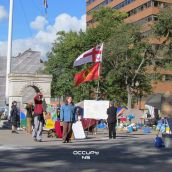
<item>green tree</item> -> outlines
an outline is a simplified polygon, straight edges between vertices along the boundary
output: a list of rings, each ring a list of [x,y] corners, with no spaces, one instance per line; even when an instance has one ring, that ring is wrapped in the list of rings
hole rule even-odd
[[[87,29],[86,33],[80,32],[81,33],[71,32],[68,33],[62,32],[57,33],[58,37],[56,41],[53,45],[52,49],[48,56],[48,62],[46,62],[46,66],[45,71],[53,75],[52,90],[52,96],[58,96],[63,95],[70,94],[74,95],[76,102],[85,98],[90,99],[88,98],[93,98],[96,90],[95,89],[97,85],[97,81],[93,82],[85,83],[78,87],[74,87],[74,83],[73,80],[74,74],[81,70],[86,68],[88,65],[83,66],[81,67],[73,68],[73,63],[76,58],[82,53],[87,50],[91,48],[110,37],[111,31],[113,27],[114,30],[117,24],[122,22],[126,15],[126,14],[114,10],[108,9],[103,8],[102,10],[98,12],[93,15],[95,20],[99,22],[101,18],[103,19],[99,25],[95,28]],[[108,17],[114,20],[110,24],[105,21]],[[108,27],[109,31],[106,33]],[[100,87],[103,88],[103,85]]]
[[[93,47],[98,44],[102,42],[106,42],[111,36],[114,32],[117,27],[121,24],[124,23],[124,20],[127,16],[127,14],[123,12],[118,11],[120,10],[115,10],[108,7],[102,7],[100,10],[93,12],[93,19],[95,23],[96,27],[92,27],[87,29],[86,35],[86,39],[85,41],[89,44],[87,45],[91,45],[90,48]]]
[[[168,7],[161,10],[159,14],[157,16],[157,21],[156,21],[154,26],[153,27],[153,31],[154,35],[152,36],[156,37],[157,40],[155,44],[153,44],[151,50],[150,48],[150,53],[153,60],[153,65],[156,67],[165,67],[169,68],[171,66],[172,69],[172,21],[172,7]]]
[[[109,95],[110,96],[118,96],[117,98],[121,101],[126,102],[128,93],[128,104],[131,108],[131,101],[132,95],[136,95],[136,90],[139,88],[139,94],[147,93],[151,91],[150,81],[147,74],[145,70],[146,62],[145,64],[147,53],[148,45],[142,41],[141,32],[140,34],[139,29],[137,26],[123,23],[118,27],[116,29],[111,37],[108,41],[106,45],[105,52],[105,58],[104,62],[106,67],[106,76],[108,85],[107,88]],[[135,85],[136,81],[139,82],[139,87],[137,86]],[[138,70],[139,67],[139,72]]]
[[[171,23],[172,19],[172,6],[171,6],[167,8],[165,8],[162,10],[160,12],[157,16],[157,20],[158,19],[154,27],[154,30],[157,35],[161,37],[164,36],[166,38],[165,41],[169,41],[167,40],[172,38],[172,21]]]
[[[133,78],[135,74],[138,67],[142,60],[146,56],[145,50],[147,49],[147,45],[141,41],[141,37],[138,29],[136,29],[136,26],[132,27],[131,25],[123,23],[125,18],[126,18],[127,14],[108,8],[103,8],[99,11],[96,11],[93,15],[93,19],[96,23],[96,27],[92,28],[88,28],[86,32],[71,32],[67,33],[63,32],[58,33],[58,37],[48,57],[48,61],[46,64],[46,68],[45,70],[53,75],[52,90],[52,95],[55,96],[71,94],[74,95],[76,101],[81,101],[79,100],[94,98],[97,85],[97,81],[93,81],[82,84],[78,87],[75,87],[73,80],[74,74],[83,69],[87,68],[90,64],[84,65],[80,67],[73,68],[73,62],[80,54],[89,49],[102,42],[104,42],[105,47],[104,49],[103,58],[100,81],[100,90],[99,99],[110,99],[117,98],[122,101],[126,103],[127,93],[126,88],[130,87],[129,94],[135,94],[136,87],[133,83],[140,78],[139,82],[139,86],[140,92],[145,93],[150,91],[150,87],[148,78],[144,70],[144,65],[140,69],[137,75]]]

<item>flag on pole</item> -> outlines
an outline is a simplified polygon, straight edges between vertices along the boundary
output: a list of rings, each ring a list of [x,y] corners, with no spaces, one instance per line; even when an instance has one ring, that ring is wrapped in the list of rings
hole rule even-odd
[[[44,6],[46,15],[47,13],[48,4],[47,0],[44,0]]]
[[[95,63],[93,66],[92,66],[87,69],[80,72],[76,74],[75,75],[74,79],[76,87],[77,86],[78,86],[82,83],[84,83],[88,81],[95,80],[99,78],[99,72],[100,62]]]
[[[98,45],[95,47],[85,52],[78,57],[74,62],[74,66],[79,66],[87,63],[94,62],[101,62],[102,60],[102,54],[103,48],[103,44],[99,44],[101,45]]]

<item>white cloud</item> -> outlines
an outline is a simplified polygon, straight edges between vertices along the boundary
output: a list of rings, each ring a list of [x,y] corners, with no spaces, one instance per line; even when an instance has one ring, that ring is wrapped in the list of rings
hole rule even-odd
[[[80,18],[73,17],[69,15],[64,13],[56,17],[55,21],[53,25],[47,25],[48,26],[44,29],[43,30],[41,26],[40,29],[35,36],[30,38],[13,40],[13,55],[15,56],[19,53],[24,51],[30,48],[33,50],[38,51],[42,52],[41,53],[42,58],[44,58],[47,52],[50,51],[53,42],[55,41],[56,37],[56,33],[59,31],[67,31],[65,32],[72,31],[79,31],[82,29],[84,32],[86,29],[86,16],[84,15],[79,19]],[[0,55],[6,55],[7,48],[7,42],[0,42]],[[34,22],[37,23],[36,21],[39,21],[37,16]],[[44,27],[46,25],[41,25]]]
[[[30,27],[33,29],[38,30],[43,30],[46,24],[48,24],[48,22],[45,17],[41,16],[37,16],[35,20],[30,23]]]
[[[71,30],[74,31],[79,31],[81,28],[85,30],[86,26],[86,16],[84,15],[79,19],[75,17],[72,17],[67,14],[63,13],[65,14],[62,14],[57,17],[56,17],[54,26],[53,27],[58,30],[63,30],[67,32]]]
[[[7,18],[8,15],[6,9],[5,10],[4,6],[0,6],[0,21],[1,21],[6,18]]]

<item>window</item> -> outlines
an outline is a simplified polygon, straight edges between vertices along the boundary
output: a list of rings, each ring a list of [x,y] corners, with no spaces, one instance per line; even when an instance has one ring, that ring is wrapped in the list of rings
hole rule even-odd
[[[136,0],[126,0],[122,2],[114,7],[112,8],[114,9],[118,9],[122,8],[127,5],[135,1]]]
[[[168,81],[172,81],[172,75],[168,74],[165,75],[165,80]]]
[[[148,30],[148,31],[141,33],[141,35],[144,39],[145,38],[151,35],[153,32],[152,30]]]
[[[147,19],[148,22],[153,21],[153,16],[149,16]]]
[[[87,2],[87,6],[94,2],[96,0],[88,0]]]
[[[147,17],[137,21],[138,22],[134,22],[137,24],[142,25],[148,22],[153,21],[154,21],[154,16],[156,15],[151,15]]]
[[[147,8],[151,7],[152,5],[151,1],[150,1],[146,3],[128,12],[128,16],[130,16],[138,13],[142,11]]]

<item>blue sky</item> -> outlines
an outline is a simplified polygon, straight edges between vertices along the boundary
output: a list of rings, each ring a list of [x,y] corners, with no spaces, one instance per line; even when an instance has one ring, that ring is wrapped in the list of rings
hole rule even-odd
[[[78,31],[80,29],[86,29],[84,24],[85,20],[86,6],[86,0],[47,0],[48,4],[48,13],[46,17],[43,4],[43,0],[14,0],[13,33],[13,46],[15,50],[12,52],[18,51],[22,51],[33,43],[37,43],[38,47],[30,47],[36,50],[41,50],[40,46],[43,45],[42,50],[47,44],[50,49],[50,44],[53,43],[53,38],[52,38],[56,31],[63,30],[67,31],[70,30]],[[9,0],[0,0],[0,55],[6,53],[2,49],[4,49],[7,39],[8,26],[8,22]],[[25,45],[26,47],[20,48],[21,45]],[[38,39],[41,40],[40,45]],[[45,39],[47,35],[47,40]]]

